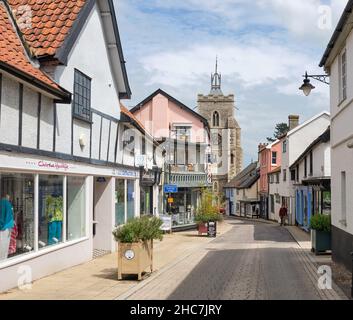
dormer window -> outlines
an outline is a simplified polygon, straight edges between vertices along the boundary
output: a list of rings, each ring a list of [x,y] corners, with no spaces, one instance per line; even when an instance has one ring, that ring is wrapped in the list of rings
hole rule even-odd
[[[73,110],[73,115],[78,118],[87,121],[91,121],[91,78],[90,78],[75,68],[74,83],[74,87]]]
[[[215,127],[219,127],[220,125],[220,117],[218,112],[216,110],[213,115],[213,126]]]

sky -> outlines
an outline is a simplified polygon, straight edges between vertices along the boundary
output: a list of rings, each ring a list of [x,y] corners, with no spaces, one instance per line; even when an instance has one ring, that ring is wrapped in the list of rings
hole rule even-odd
[[[222,90],[225,95],[234,93],[236,101],[236,117],[242,129],[242,144],[244,151],[244,167],[253,160],[257,160],[257,145],[273,134],[276,123],[287,122],[289,114],[299,114],[301,123],[323,110],[329,111],[329,86],[313,80],[312,84],[316,87],[311,96],[305,97],[298,89],[302,83],[302,76],[307,69],[309,74],[321,74],[325,72],[318,65],[346,4],[346,0],[184,0],[115,0],[121,39],[131,88],[133,95],[131,100],[122,101],[129,107],[134,106],[156,90],[160,88],[193,109],[197,106],[197,94],[208,94],[210,90],[210,77],[215,68],[215,61],[217,55],[219,70],[222,75]]]

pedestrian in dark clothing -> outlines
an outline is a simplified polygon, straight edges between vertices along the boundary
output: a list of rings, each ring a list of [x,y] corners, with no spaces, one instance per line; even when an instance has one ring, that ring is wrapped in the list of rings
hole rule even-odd
[[[279,212],[279,214],[281,221],[281,226],[285,226],[285,220],[288,214],[288,211],[286,207],[284,206],[282,206]]]

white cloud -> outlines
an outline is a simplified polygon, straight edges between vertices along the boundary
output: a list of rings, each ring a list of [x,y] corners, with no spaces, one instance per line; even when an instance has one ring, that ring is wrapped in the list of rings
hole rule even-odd
[[[306,70],[310,73],[323,73],[322,69],[317,66],[333,30],[321,30],[318,26],[319,13],[318,9],[320,5],[331,4],[334,28],[347,1],[343,0],[253,0],[182,0],[120,0],[117,4],[120,30],[128,71],[134,97],[127,105],[137,104],[153,91],[160,87],[192,108],[196,105],[197,93],[208,93],[210,86],[210,74],[213,69],[216,55],[219,56],[220,70],[223,76],[222,88],[225,94],[235,93],[237,107],[241,108],[236,114],[243,131],[243,145],[246,164],[251,158],[256,159],[257,144],[272,135],[275,124],[279,122],[286,122],[289,113],[299,113],[302,120],[306,119],[323,110],[327,110],[329,105],[328,86],[312,81],[317,88],[309,98],[304,97],[298,89],[302,82],[302,75]]]
[[[167,85],[176,87],[184,85],[196,85],[200,78],[210,74],[210,67],[214,62],[217,55],[219,56],[221,73],[228,78],[239,78],[245,87],[250,86],[255,86],[281,79],[288,79],[298,76],[298,71],[303,72],[302,67],[309,64],[310,58],[302,53],[264,39],[252,39],[254,40],[244,42],[238,41],[237,43],[197,44],[189,46],[179,51],[164,51],[146,56],[141,58],[141,62],[144,68],[152,76],[148,79],[149,84]]]

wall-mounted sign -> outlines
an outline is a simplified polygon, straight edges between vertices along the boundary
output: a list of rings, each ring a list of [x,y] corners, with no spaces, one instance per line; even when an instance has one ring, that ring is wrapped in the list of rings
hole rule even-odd
[[[174,198],[168,198],[168,202],[169,204],[173,204],[174,202]]]
[[[164,185],[164,193],[178,193],[178,186],[176,185]]]

